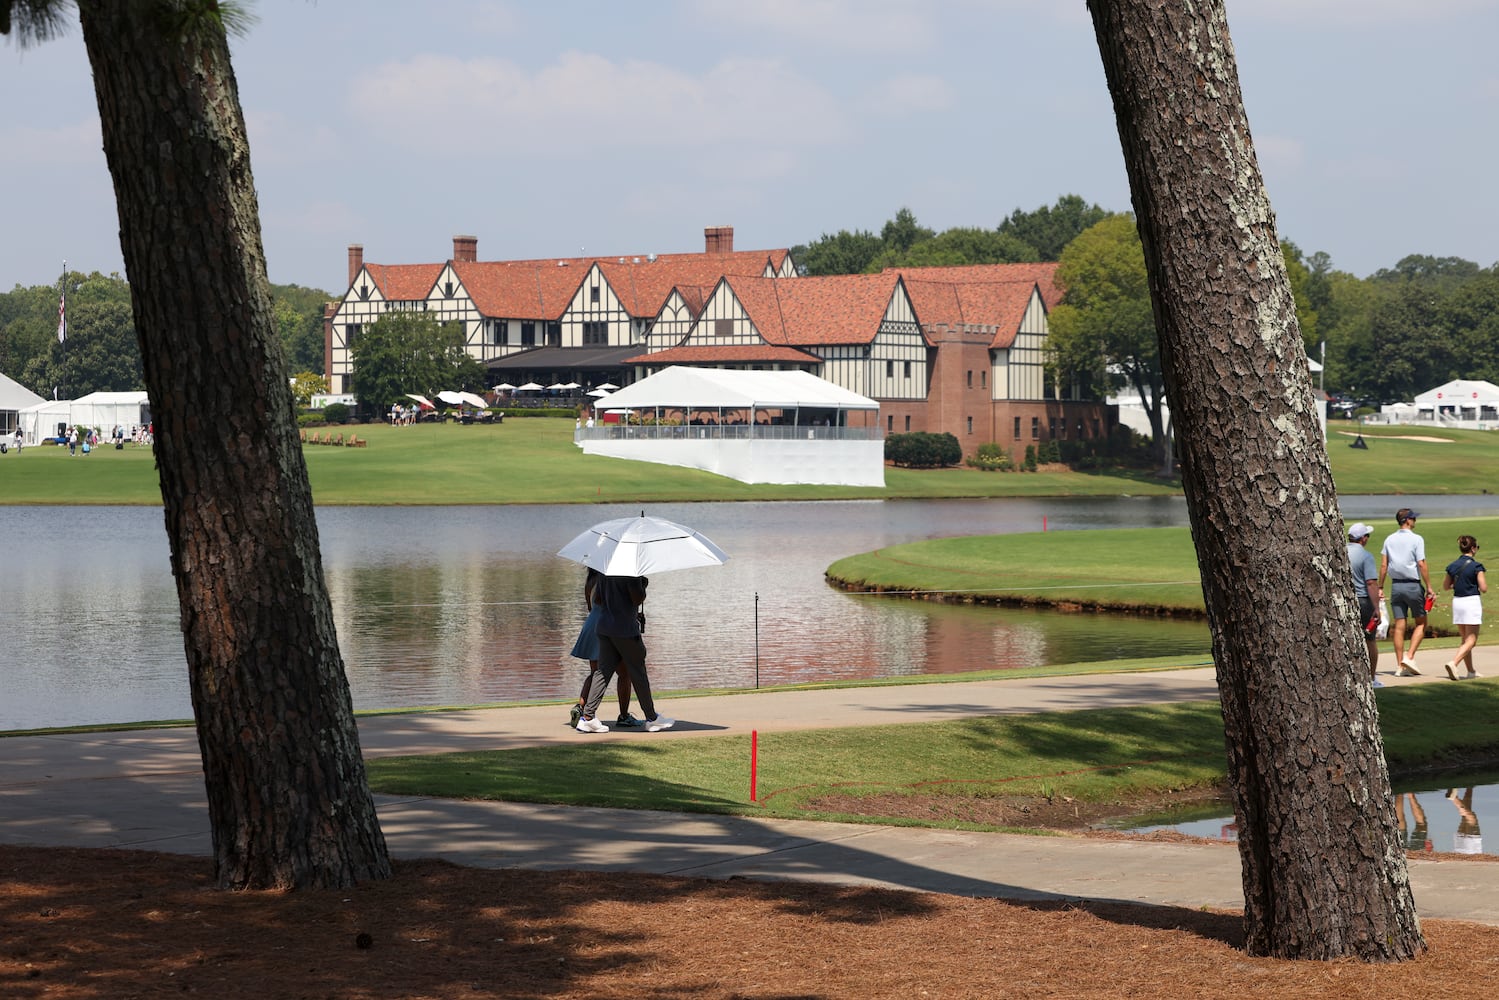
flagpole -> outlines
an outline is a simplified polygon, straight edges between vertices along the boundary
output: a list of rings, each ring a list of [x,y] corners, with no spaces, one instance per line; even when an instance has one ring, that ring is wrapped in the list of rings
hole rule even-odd
[[[64,258],[61,276],[57,336],[59,344],[62,348],[63,356],[61,360],[64,377],[66,373],[65,345],[66,335],[66,315],[65,310],[67,262]],[[57,391],[54,386],[54,398]]]

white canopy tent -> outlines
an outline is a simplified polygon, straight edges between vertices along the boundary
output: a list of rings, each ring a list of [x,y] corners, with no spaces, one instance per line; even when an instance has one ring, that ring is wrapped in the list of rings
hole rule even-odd
[[[1499,386],[1484,380],[1459,380],[1450,381],[1416,396],[1414,401],[1418,419],[1447,422],[1499,421]]]
[[[610,413],[627,412],[646,424],[604,424],[576,430],[576,440],[586,453],[702,469],[750,483],[790,483],[883,486],[884,444],[879,430],[878,403],[803,371],[744,371],[673,366],[596,401]]]
[[[28,444],[35,444],[43,438],[56,436],[60,425],[95,428],[107,437],[115,426],[122,426],[128,435],[134,427],[146,425],[151,421],[149,400],[146,391],[108,392],[93,392],[76,400],[45,401],[20,412],[19,417],[24,440]]]
[[[20,411],[45,402],[45,398],[28,389],[7,376],[0,374],[0,435],[8,440],[18,425],[18,416]]]

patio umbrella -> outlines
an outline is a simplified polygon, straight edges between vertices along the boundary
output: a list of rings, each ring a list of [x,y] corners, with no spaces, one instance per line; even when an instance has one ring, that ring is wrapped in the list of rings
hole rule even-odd
[[[437,393],[437,398],[443,402],[452,405],[461,405],[464,401],[462,393],[450,390],[444,390]]]
[[[407,397],[417,401],[425,409],[435,409],[435,405],[427,398],[419,394],[407,393]]]
[[[513,391],[517,387],[507,382],[502,382],[493,387],[498,390],[509,391]]]
[[[665,519],[642,515],[638,517],[627,517],[601,522],[583,532],[558,551],[557,555],[614,576],[643,576],[675,570],[723,564],[729,557],[713,542],[693,529]]]
[[[570,382],[563,384],[562,388],[567,390],[576,389],[581,387],[579,383],[574,382]]]
[[[606,390],[616,390],[620,387],[612,383],[606,382],[597,386],[596,388]]]
[[[564,389],[567,387],[561,383],[554,383],[548,386],[548,390],[555,391]]]
[[[537,383],[533,382],[528,382],[517,387],[515,391],[540,391],[543,387]]]
[[[591,397],[595,397],[601,399],[610,395],[610,391],[601,387],[590,391],[585,394]]]

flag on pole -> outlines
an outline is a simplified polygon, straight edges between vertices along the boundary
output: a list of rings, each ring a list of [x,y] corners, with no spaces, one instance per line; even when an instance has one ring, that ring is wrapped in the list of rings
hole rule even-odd
[[[64,260],[62,278],[60,284],[60,292],[57,335],[59,344],[65,343],[66,329],[65,304],[66,274],[67,264]]]

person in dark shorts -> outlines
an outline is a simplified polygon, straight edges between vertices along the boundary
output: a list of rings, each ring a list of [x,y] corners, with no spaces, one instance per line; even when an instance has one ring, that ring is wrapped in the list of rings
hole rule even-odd
[[[1360,627],[1364,634],[1372,687],[1383,687],[1377,676],[1378,649],[1376,640],[1380,617],[1378,611],[1382,598],[1376,562],[1372,554],[1367,551],[1367,544],[1373,530],[1368,524],[1356,523],[1348,529],[1347,551],[1358,601]]]

